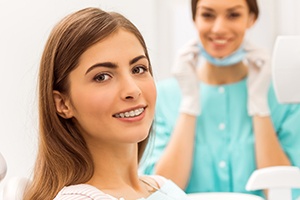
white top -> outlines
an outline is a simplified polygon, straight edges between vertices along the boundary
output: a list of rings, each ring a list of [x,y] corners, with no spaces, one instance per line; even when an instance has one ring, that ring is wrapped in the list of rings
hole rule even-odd
[[[117,198],[103,192],[97,188],[91,185],[87,184],[79,184],[77,185],[65,186],[58,194],[53,200],[126,200],[123,198]],[[161,199],[166,200],[170,199],[175,200],[183,200],[188,199],[187,195],[176,185],[172,181],[168,180],[161,176],[156,175],[146,176],[154,179],[157,183],[159,188],[144,181],[145,182],[157,190],[157,191],[152,194],[146,198],[141,198],[137,200],[159,200]]]
[[[241,193],[220,192],[219,192],[213,192],[209,193],[198,193],[190,194],[188,195],[190,200],[264,200],[262,197],[254,195]]]

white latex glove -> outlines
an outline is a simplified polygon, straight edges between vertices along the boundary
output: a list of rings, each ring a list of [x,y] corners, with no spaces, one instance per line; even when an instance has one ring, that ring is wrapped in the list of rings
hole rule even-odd
[[[247,41],[244,44],[244,48],[247,52],[246,57],[248,64],[248,112],[251,117],[255,115],[260,116],[270,116],[270,111],[268,103],[268,91],[270,86],[271,78],[271,61],[270,56],[266,50],[259,48],[252,44]]]
[[[200,49],[199,49],[197,40],[192,40],[187,43],[179,53],[175,61],[174,68],[172,69],[172,73],[178,81],[180,89],[182,94],[182,98],[180,106],[180,112],[188,114],[195,116],[199,115],[201,112],[200,100],[199,85],[199,81],[197,77],[196,70],[198,59]]]

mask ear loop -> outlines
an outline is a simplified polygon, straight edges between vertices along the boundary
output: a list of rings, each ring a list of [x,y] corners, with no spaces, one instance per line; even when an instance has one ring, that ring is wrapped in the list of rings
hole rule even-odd
[[[151,183],[146,180],[140,178],[138,179],[147,185],[153,188],[152,190],[148,190],[149,193],[159,192],[168,197],[175,200],[175,199],[174,197],[170,197],[166,192],[162,190],[152,183]]]
[[[149,193],[153,193],[159,190],[159,188],[155,185],[141,178],[139,178],[139,180],[147,185],[152,188],[152,190],[148,190]]]

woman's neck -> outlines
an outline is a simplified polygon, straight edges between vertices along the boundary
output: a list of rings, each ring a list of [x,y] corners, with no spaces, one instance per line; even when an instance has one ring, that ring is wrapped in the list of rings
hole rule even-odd
[[[144,184],[140,180],[138,174],[137,146],[138,145],[131,144],[133,145],[128,144],[124,145],[120,145],[116,148],[106,148],[102,146],[97,148],[90,148],[91,153],[94,161],[94,175],[87,183],[97,188],[103,192],[110,195],[118,198],[123,197],[126,199],[136,199],[142,197],[148,196],[149,194]]]
[[[234,65],[225,67],[218,67],[206,62],[202,67],[198,69],[197,74],[199,79],[203,82],[212,85],[216,85],[229,84],[237,82],[243,79],[247,76],[248,71],[246,66],[245,66],[243,62],[238,63]]]
[[[116,184],[123,179],[129,178],[133,180],[138,180],[137,172],[138,168],[137,151],[137,145],[133,144],[126,144],[122,145],[115,145],[118,147],[112,147],[112,145],[103,145],[96,147],[89,147],[94,163],[94,175],[91,181],[94,182],[98,182],[104,185],[110,185],[109,181],[113,179],[112,184]]]

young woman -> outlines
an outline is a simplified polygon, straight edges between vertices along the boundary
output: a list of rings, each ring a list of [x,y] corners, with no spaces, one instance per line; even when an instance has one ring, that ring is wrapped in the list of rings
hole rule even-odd
[[[175,62],[173,73],[176,79],[170,79],[157,84],[158,92],[156,120],[156,138],[154,148],[150,153],[141,169],[146,174],[156,173],[171,179],[188,193],[199,192],[247,192],[245,186],[252,172],[258,168],[279,165],[293,165],[300,166],[300,105],[282,105],[278,103],[271,84],[271,69],[270,58],[266,52],[245,40],[246,31],[254,24],[258,16],[259,12],[256,0],[191,0],[193,20],[199,37],[186,45],[179,54]],[[263,191],[256,191],[255,194],[264,196]],[[199,57],[204,63],[199,67]]]
[[[152,75],[152,70],[146,45],[141,34],[133,24],[121,15],[116,13],[103,11],[97,8],[87,8],[71,14],[66,17],[55,26],[46,44],[41,61],[39,77],[39,106],[40,134],[39,150],[32,182],[26,192],[24,199],[29,200],[54,199],[59,200],[70,199],[74,200],[89,199],[97,200],[102,199],[109,200],[124,199],[128,200],[145,199],[186,199],[186,194],[172,182],[160,176],[150,176],[138,177],[138,164],[147,143],[153,120],[156,97],[156,89]]]

